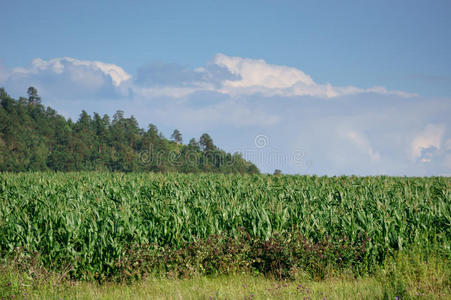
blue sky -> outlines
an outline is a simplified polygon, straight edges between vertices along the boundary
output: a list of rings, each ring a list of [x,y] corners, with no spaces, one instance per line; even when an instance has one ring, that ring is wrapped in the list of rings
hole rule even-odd
[[[267,173],[278,167],[288,173],[328,174],[447,175],[451,174],[451,40],[451,1],[276,1],[167,1],[163,4],[142,1],[1,1],[0,6],[0,85],[15,97],[24,95],[29,85],[35,85],[42,96],[44,104],[50,105],[64,115],[76,119],[82,109],[112,114],[119,108],[136,116],[143,128],[153,122],[168,136],[175,127],[181,130],[187,140],[208,131],[219,146],[229,151],[241,151]],[[259,137],[264,137],[264,146],[255,144]]]

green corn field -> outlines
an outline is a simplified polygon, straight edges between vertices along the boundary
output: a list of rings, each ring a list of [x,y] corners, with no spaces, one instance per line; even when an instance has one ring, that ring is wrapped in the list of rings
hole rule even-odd
[[[0,178],[0,252],[4,258],[22,251],[23,255],[38,256],[41,263],[50,269],[70,264],[76,274],[105,272],[125,255],[130,246],[155,244],[177,248],[194,241],[205,239],[212,235],[224,235],[231,238],[238,237],[241,227],[253,238],[267,241],[277,234],[282,235],[296,231],[313,243],[327,238],[331,240],[348,239],[352,245],[363,235],[367,237],[365,260],[367,264],[382,264],[387,256],[394,252],[415,247],[440,249],[445,256],[451,257],[451,178],[443,177],[419,178],[395,177],[339,177],[191,174],[53,173],[1,173]]]

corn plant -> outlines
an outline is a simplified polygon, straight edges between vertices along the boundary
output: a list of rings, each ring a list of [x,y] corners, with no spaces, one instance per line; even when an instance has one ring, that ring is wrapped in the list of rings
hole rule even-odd
[[[109,277],[117,262],[123,258],[131,246],[151,244],[178,249],[189,243],[207,239],[214,234],[239,239],[243,228],[252,238],[267,241],[277,234],[284,235],[298,232],[310,243],[325,241],[345,241],[350,245],[358,245],[366,235],[364,268],[382,264],[389,254],[411,247],[420,247],[425,250],[440,249],[445,256],[450,257],[451,231],[451,179],[446,177],[415,178],[399,177],[332,177],[206,174],[92,173],[0,173],[0,248],[3,258],[21,251],[24,255],[37,256],[44,266],[51,268],[71,267],[73,277]]]

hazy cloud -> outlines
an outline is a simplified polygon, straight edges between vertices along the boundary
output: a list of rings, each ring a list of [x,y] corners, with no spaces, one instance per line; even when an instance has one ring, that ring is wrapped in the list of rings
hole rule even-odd
[[[380,155],[378,152],[374,151],[370,144],[369,140],[363,134],[353,130],[348,130],[350,131],[343,132],[342,134],[345,138],[349,140],[359,148],[368,154],[369,158],[373,161],[381,160],[380,159]]]
[[[173,63],[171,64],[156,63],[142,67],[138,69],[136,78],[135,82],[137,85],[152,86],[189,86],[201,81],[204,81],[202,72],[196,71],[190,68]]]

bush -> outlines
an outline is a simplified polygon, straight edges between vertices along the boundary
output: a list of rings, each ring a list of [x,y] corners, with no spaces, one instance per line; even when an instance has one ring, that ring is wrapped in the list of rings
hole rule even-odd
[[[117,261],[114,266],[113,276],[116,281],[131,281],[143,278],[151,274],[156,275],[174,277],[186,277],[204,275],[221,275],[241,273],[256,273],[280,279],[294,278],[299,271],[306,272],[314,279],[322,279],[332,270],[338,271],[348,269],[358,270],[365,260],[367,237],[361,236],[354,245],[346,238],[334,242],[331,238],[315,243],[308,240],[298,231],[284,234],[277,234],[265,241],[261,239],[253,237],[242,228],[238,237],[233,238],[222,235],[212,235],[207,238],[185,243],[182,247],[160,246],[156,244],[148,245],[136,245],[129,248],[124,257]]]

